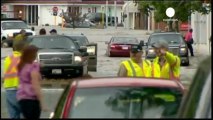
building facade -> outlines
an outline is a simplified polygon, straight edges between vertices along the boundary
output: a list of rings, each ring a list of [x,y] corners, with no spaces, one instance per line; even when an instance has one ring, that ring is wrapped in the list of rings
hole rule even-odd
[[[26,21],[29,25],[32,25],[39,26],[47,24],[52,25],[57,25],[61,23],[62,23],[62,19],[60,16],[60,12],[61,14],[62,10],[65,12],[71,10],[72,8],[79,9],[77,10],[82,16],[86,13],[93,12],[102,12],[106,13],[106,0],[5,0],[3,1],[2,2],[2,7],[1,12],[10,18],[21,18]],[[114,1],[115,0],[108,0],[108,12],[108,16],[115,16],[115,14],[118,18],[118,24],[122,22],[122,7],[124,3],[124,0],[117,0],[116,6],[115,6]],[[57,8],[58,13],[56,17],[54,16],[53,15],[53,8]],[[115,7],[116,7],[116,14],[115,11]]]

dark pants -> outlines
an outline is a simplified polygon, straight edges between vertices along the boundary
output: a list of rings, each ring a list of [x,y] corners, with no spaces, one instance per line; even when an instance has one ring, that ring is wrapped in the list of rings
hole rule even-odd
[[[40,117],[41,112],[40,103],[38,100],[34,100],[24,99],[25,100],[20,100],[19,102],[23,115],[25,119],[39,119]]]
[[[194,56],[192,44],[191,43],[187,43],[188,48],[190,52],[191,56]]]

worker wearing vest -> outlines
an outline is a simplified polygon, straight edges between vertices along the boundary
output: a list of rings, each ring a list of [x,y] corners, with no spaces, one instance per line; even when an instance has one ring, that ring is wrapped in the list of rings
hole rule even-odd
[[[168,43],[166,41],[162,40],[160,40],[152,45],[157,56],[153,61],[152,66],[152,76],[156,78],[163,78],[168,79],[179,80],[180,76],[180,58],[177,56],[168,51]]]
[[[143,53],[142,48],[142,46],[138,45],[132,45],[130,53],[130,59],[122,62],[119,69],[118,76],[121,77],[151,77],[151,62],[147,60],[143,60],[142,57]]]
[[[15,36],[13,43],[13,50],[14,48],[14,47],[18,42],[23,41],[27,38],[26,34],[26,30],[22,29],[19,34]]]
[[[14,50],[15,50],[12,55],[5,58],[4,63],[4,70],[3,87],[5,88],[6,92],[6,101],[8,108],[8,112],[10,116],[10,118],[19,119],[20,119],[20,117],[21,111],[16,98],[16,94],[19,83],[19,78],[18,78],[16,66],[18,65],[20,59],[21,53],[25,45],[25,43],[23,42],[19,42],[14,46]]]

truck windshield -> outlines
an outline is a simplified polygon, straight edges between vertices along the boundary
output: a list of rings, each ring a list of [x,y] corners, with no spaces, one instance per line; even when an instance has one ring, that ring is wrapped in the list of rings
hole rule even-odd
[[[10,29],[28,29],[28,28],[26,24],[27,23],[21,22],[3,22],[2,24],[2,28],[3,30]]]
[[[33,38],[30,42],[31,45],[34,45],[41,49],[77,49],[77,48],[72,40],[66,37],[56,36],[51,36],[47,37],[37,37]]]

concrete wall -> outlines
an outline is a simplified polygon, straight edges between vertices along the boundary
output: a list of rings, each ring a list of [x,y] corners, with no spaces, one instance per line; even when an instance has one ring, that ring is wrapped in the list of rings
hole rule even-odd
[[[193,31],[193,37],[196,43],[201,44],[208,44],[209,42],[209,38],[211,35],[211,23],[212,25],[211,13],[207,15],[202,15],[201,13],[197,13],[196,11],[196,13],[191,15],[191,24]]]

